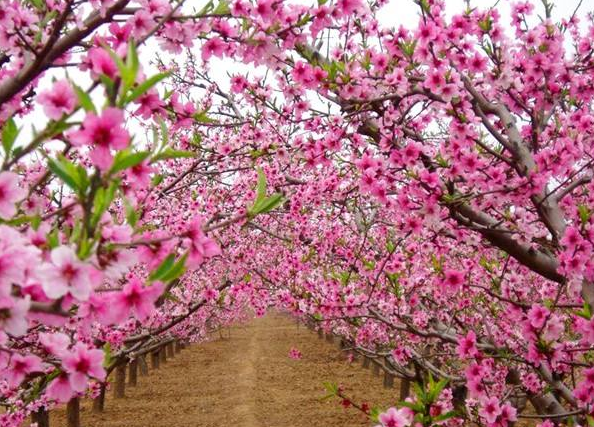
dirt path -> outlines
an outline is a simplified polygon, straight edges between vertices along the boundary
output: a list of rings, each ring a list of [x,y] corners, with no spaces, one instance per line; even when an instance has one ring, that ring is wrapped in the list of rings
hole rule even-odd
[[[351,408],[345,409],[336,400],[320,401],[324,394],[323,381],[329,381],[341,384],[347,392],[357,398],[384,407],[397,399],[397,389],[384,389],[380,378],[361,368],[359,363],[349,365],[334,345],[322,340],[303,326],[296,326],[293,320],[277,314],[270,314],[263,318],[256,319],[246,326],[236,326],[230,330],[230,338],[221,339],[217,337],[210,342],[194,345],[177,355],[158,370],[150,370],[149,376],[139,377],[138,387],[126,389],[126,399],[114,400],[109,392],[105,412],[98,415],[90,412],[90,402],[84,402],[81,417],[83,427],[339,427],[355,427],[372,425],[359,412]],[[52,426],[64,426],[63,411],[53,411]],[[289,359],[288,354],[292,346],[298,349],[304,354],[301,360]]]

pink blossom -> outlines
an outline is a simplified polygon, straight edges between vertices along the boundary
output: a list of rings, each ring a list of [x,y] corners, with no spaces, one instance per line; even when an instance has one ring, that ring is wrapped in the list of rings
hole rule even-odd
[[[62,357],[62,365],[65,371],[68,375],[69,384],[72,389],[78,392],[83,392],[86,388],[88,378],[92,377],[101,381],[105,379],[106,372],[103,366],[104,354],[102,350],[94,349],[89,349],[84,343],[77,343],[67,354]]]
[[[10,219],[17,213],[16,204],[17,203],[25,198],[28,192],[23,188],[19,182],[19,177],[15,173],[6,171],[0,173],[0,218],[5,219]]]
[[[91,282],[90,271],[91,267],[79,260],[72,248],[65,246],[60,246],[52,250],[51,255],[51,264],[46,264],[40,268],[40,275],[43,289],[46,295],[50,298],[59,298],[69,293],[74,297],[81,301],[88,299],[91,291]]]
[[[31,305],[29,296],[23,299],[20,299],[7,296],[5,297],[0,297],[0,322],[1,330],[16,337],[26,334],[28,326],[27,314]]]
[[[486,420],[490,424],[494,423],[499,415],[501,415],[502,411],[499,401],[496,397],[489,397],[491,398],[486,398],[481,401],[481,407],[479,410],[479,415]]]
[[[10,358],[10,363],[8,369],[4,370],[3,374],[10,387],[18,387],[28,374],[41,371],[42,369],[42,362],[40,358],[34,355],[29,355],[13,354]]]
[[[39,94],[38,101],[43,107],[45,114],[50,118],[54,120],[59,120],[63,115],[72,113],[77,103],[77,99],[73,89],[67,80],[59,80],[54,83],[53,87],[49,90],[44,91]]]
[[[94,164],[102,170],[106,170],[111,166],[113,159],[110,149],[121,150],[127,147],[129,143],[129,134],[123,126],[124,116],[123,111],[113,107],[108,107],[99,117],[92,113],[88,113],[84,120],[82,129],[77,131],[71,132],[69,136],[71,143],[76,146],[93,146],[90,156]]]
[[[221,254],[221,250],[216,242],[205,235],[201,227],[201,223],[200,219],[194,219],[190,224],[186,235],[188,236],[190,245],[189,250],[189,254],[187,264],[190,268],[195,268],[202,264],[204,260]]]
[[[469,331],[466,336],[459,338],[458,343],[458,355],[462,358],[470,358],[478,356],[479,352],[476,346],[476,335],[473,331]]]
[[[215,37],[210,39],[203,45],[202,50],[202,59],[207,62],[213,55],[219,58],[223,58],[223,56],[227,48],[227,44],[219,37]]]
[[[405,411],[402,409],[398,409],[391,407],[386,412],[379,414],[379,420],[381,424],[375,427],[401,427],[410,426],[411,422]]]
[[[447,289],[454,290],[452,291],[457,291],[464,282],[464,274],[458,270],[449,269],[444,272],[443,286]]]
[[[124,287],[122,291],[115,294],[113,301],[112,309],[116,315],[119,321],[126,319],[130,314],[134,314],[138,319],[142,321],[152,314],[155,310],[154,303],[163,292],[163,283],[157,282],[149,286],[143,286],[142,282],[137,277],[132,277]]]
[[[543,327],[546,321],[549,314],[549,310],[542,306],[535,304],[533,304],[531,308],[527,313],[528,319],[531,325],[535,328],[539,329]]]
[[[58,402],[63,403],[68,402],[75,394],[75,392],[71,386],[69,379],[69,375],[65,373],[62,373],[55,378],[48,386],[46,389],[46,393],[47,397]]]
[[[90,67],[95,76],[104,75],[114,79],[118,71],[116,63],[110,55],[105,49],[101,48],[91,48],[88,53],[88,60],[90,64]]]

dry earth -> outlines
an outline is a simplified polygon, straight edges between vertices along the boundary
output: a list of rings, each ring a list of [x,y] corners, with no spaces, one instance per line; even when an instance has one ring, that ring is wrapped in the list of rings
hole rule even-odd
[[[81,417],[83,427],[339,427],[355,427],[372,425],[361,413],[352,408],[343,408],[337,400],[324,401],[320,399],[325,393],[323,382],[330,381],[343,385],[345,391],[359,402],[365,400],[373,406],[386,407],[397,400],[398,389],[383,389],[381,377],[374,377],[371,371],[362,369],[360,363],[349,364],[334,344],[319,339],[316,334],[286,317],[272,313],[246,325],[233,327],[223,340],[216,335],[212,341],[187,348],[156,371],[151,369],[148,376],[139,376],[138,387],[127,387],[125,399],[113,399],[110,393],[106,401],[106,410],[101,414],[93,414],[90,401],[83,402]],[[51,426],[65,426],[64,410],[57,410],[52,413]],[[304,354],[301,360],[289,359],[288,354],[293,346]]]

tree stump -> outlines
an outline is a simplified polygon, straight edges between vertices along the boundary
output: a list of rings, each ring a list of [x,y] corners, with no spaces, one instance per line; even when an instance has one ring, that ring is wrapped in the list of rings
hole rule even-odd
[[[129,363],[128,384],[130,386],[134,387],[137,385],[138,369],[138,359],[134,359]]]
[[[94,399],[93,404],[93,412],[98,413],[100,413],[104,411],[105,401],[106,385],[104,382],[100,387],[100,391],[98,396]]]
[[[81,427],[80,422],[80,402],[78,397],[73,398],[68,402],[66,410],[67,416],[67,427]]]
[[[37,423],[37,427],[48,427],[50,426],[49,419],[49,414],[46,408],[42,407],[37,411],[32,414],[32,419],[33,423]]]
[[[125,398],[125,392],[126,370],[126,364],[122,363],[116,367],[115,374],[114,398]]]

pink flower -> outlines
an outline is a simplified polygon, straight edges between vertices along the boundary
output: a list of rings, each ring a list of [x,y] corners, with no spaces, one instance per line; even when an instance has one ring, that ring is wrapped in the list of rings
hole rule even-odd
[[[52,250],[51,257],[52,264],[46,264],[40,268],[40,274],[43,290],[49,298],[56,299],[61,297],[69,293],[74,297],[81,301],[88,299],[91,291],[91,284],[90,269],[92,268],[78,259],[72,248],[65,246],[60,246]]]
[[[478,356],[479,352],[476,346],[476,335],[473,331],[469,331],[465,337],[459,338],[458,343],[458,355],[462,358],[469,358]]]
[[[123,126],[124,116],[123,111],[113,107],[108,107],[99,117],[92,113],[88,113],[83,122],[83,129],[70,133],[69,137],[72,144],[76,146],[93,145],[94,147],[90,154],[91,159],[95,165],[102,170],[106,170],[111,166],[113,159],[110,149],[120,150],[125,149],[129,143],[129,134]]]
[[[117,74],[118,70],[116,64],[110,55],[105,49],[101,48],[91,48],[88,53],[88,60],[90,63],[90,67],[93,73],[97,76],[102,74],[107,76],[113,79]]]
[[[549,310],[537,304],[533,304],[531,308],[528,312],[528,319],[531,325],[535,328],[539,329],[543,327],[546,321],[549,314]]]
[[[391,407],[386,412],[379,414],[379,420],[381,424],[375,427],[402,427],[409,426],[411,423],[404,410],[400,409],[401,410]]]
[[[55,378],[48,386],[46,389],[46,394],[49,398],[61,403],[67,402],[73,397],[75,393],[70,384],[69,377],[66,373],[62,373]]]
[[[38,100],[43,107],[45,114],[50,118],[54,120],[59,120],[63,115],[72,113],[77,103],[77,99],[73,89],[67,80],[60,80],[55,82],[51,90],[47,90],[40,93]]]
[[[157,282],[150,286],[143,286],[142,282],[137,278],[133,277],[120,293],[118,293],[114,296],[112,309],[119,317],[118,321],[125,320],[132,312],[141,321],[150,316],[155,311],[154,303],[163,292],[163,283]]]
[[[10,359],[10,364],[3,374],[10,387],[18,387],[28,374],[42,371],[42,362],[40,358],[34,355],[29,355],[13,354]]]
[[[500,405],[499,401],[496,397],[487,398],[482,400],[481,404],[481,408],[479,411],[479,415],[487,421],[487,423],[491,424],[495,422],[498,416],[502,413],[502,409]]]
[[[39,340],[42,345],[47,352],[54,355],[60,357],[66,353],[71,340],[69,338],[66,334],[55,332],[57,333],[39,333]]]
[[[213,55],[219,58],[223,58],[224,53],[227,49],[227,44],[221,38],[217,37],[213,37],[204,44],[202,48],[202,59],[207,62]]]
[[[132,188],[137,189],[142,189],[148,187],[151,182],[151,175],[154,171],[154,168],[150,166],[149,161],[150,160],[146,160],[134,166],[126,171],[127,180]]]
[[[448,269],[450,270],[445,270],[444,275],[443,284],[445,288],[450,290],[457,291],[464,282],[464,274],[458,270]]]
[[[194,219],[190,224],[187,236],[190,241],[189,254],[187,264],[190,268],[196,268],[202,264],[206,258],[210,258],[221,254],[221,250],[215,241],[206,236],[202,230],[200,219]]]
[[[68,375],[69,384],[72,389],[78,392],[83,392],[86,388],[88,377],[92,377],[101,381],[105,379],[106,373],[103,367],[104,354],[102,350],[96,349],[89,349],[84,343],[77,343],[62,359],[62,365],[65,371]]]
[[[16,204],[17,203],[25,198],[27,194],[26,188],[21,188],[19,184],[19,176],[12,172],[0,172],[0,218],[5,219],[10,219],[17,213]]]
[[[302,358],[302,353],[297,349],[293,347],[293,348],[290,349],[289,354],[289,358],[296,360],[298,360]]]
[[[8,296],[0,298],[0,329],[5,332],[14,336],[18,337],[26,334],[28,326],[28,321],[26,317],[30,307],[30,297],[28,296],[22,299],[13,298]]]

